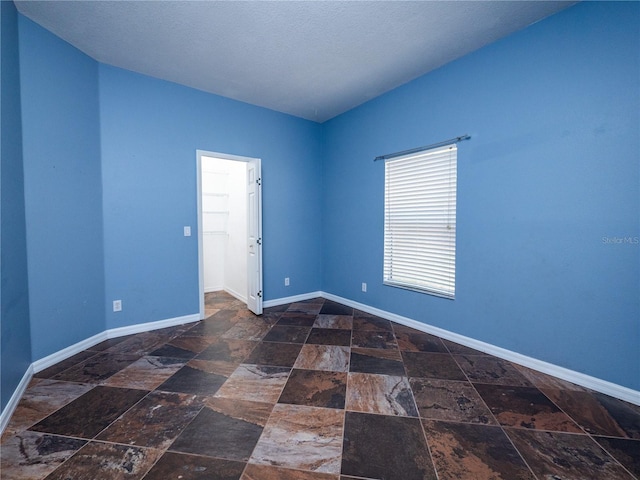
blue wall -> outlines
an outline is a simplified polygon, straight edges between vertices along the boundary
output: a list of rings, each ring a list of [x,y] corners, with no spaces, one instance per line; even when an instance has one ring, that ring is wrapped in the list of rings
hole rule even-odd
[[[325,138],[323,216],[323,290],[634,389],[640,389],[640,246],[636,243],[639,236],[640,93],[640,3],[584,2],[454,62],[324,124]],[[458,145],[457,291],[454,302],[382,285],[384,164],[371,161],[375,156],[439,141],[469,132],[473,138]],[[605,238],[632,237],[632,243],[607,243]],[[368,282],[368,293],[360,292],[360,282]]]
[[[98,66],[96,62],[23,16],[19,16],[20,66],[22,101],[23,142],[32,348],[32,359],[36,360],[105,330],[104,303],[104,271],[101,197],[102,190],[100,154],[98,86]]]
[[[17,13],[13,3],[1,1],[0,6],[0,61],[0,153],[1,163],[0,167],[1,183],[0,187],[1,203],[0,223],[1,241],[0,245],[1,285],[0,293],[1,359],[0,409],[3,410],[31,363],[31,353],[25,215],[20,96],[18,29]]]
[[[320,252],[321,128],[318,124],[101,64],[100,69],[100,93],[106,281],[106,310],[107,328],[111,328],[199,313],[198,284],[197,236],[183,237],[183,226],[190,225],[195,233],[197,222],[196,149],[261,158],[263,177],[263,226],[264,292],[266,300],[319,290],[321,274]],[[122,299],[123,312],[111,312],[111,300]],[[291,277],[291,287],[283,287],[284,276]]]

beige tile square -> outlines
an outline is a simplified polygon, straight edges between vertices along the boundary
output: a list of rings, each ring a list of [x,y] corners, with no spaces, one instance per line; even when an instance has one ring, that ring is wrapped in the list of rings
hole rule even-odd
[[[413,395],[407,378],[398,376],[370,374],[364,373],[349,373],[346,403],[347,410],[388,415],[417,417],[418,415]]]
[[[339,474],[341,465],[342,438],[344,419],[344,410],[291,405],[281,405],[276,405],[248,463],[281,467],[295,468],[315,472]]]
[[[287,381],[290,370],[288,367],[278,367],[255,365],[240,365],[215,394],[215,397],[233,398],[263,402],[267,402],[276,403]]]
[[[345,346],[323,345],[308,344],[303,346],[293,368],[315,370],[321,370],[341,372],[348,372],[350,355],[350,348]]]
[[[147,390],[153,390],[179,370],[184,364],[186,360],[166,357],[161,357],[145,356],[102,382],[103,385],[115,387],[120,387]]]
[[[353,328],[353,317],[348,315],[335,315],[323,314],[318,316],[314,323],[313,327],[318,328],[346,329],[349,330]]]

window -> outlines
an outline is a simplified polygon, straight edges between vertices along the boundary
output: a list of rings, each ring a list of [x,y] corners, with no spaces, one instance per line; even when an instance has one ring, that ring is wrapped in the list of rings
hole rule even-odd
[[[457,148],[455,144],[440,147],[385,160],[385,215],[384,238],[384,284],[418,291],[453,299],[455,295],[456,186],[457,180]]]

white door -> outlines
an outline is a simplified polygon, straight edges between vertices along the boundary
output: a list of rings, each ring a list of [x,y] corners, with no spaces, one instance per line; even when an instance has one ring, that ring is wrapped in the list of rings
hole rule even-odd
[[[248,256],[247,260],[248,274],[248,281],[247,304],[249,310],[258,315],[262,314],[263,307],[262,280],[262,223],[261,200],[261,166],[260,159],[252,159],[247,162],[247,201],[248,213],[247,217],[248,223],[247,229],[248,237]]]

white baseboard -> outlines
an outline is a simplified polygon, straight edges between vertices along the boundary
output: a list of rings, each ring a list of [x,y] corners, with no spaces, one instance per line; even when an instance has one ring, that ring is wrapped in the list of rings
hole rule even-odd
[[[200,320],[200,315],[198,313],[162,320],[138,324],[129,326],[110,329],[105,332],[108,339],[116,338],[127,335],[145,332],[195,322]]]
[[[0,414],[0,435],[4,431],[21,398],[30,382],[33,376],[33,363],[28,368],[5,407]]]
[[[56,352],[33,362],[32,365],[34,373],[37,373],[68,358],[89,348],[109,338],[106,331],[102,332]]]
[[[389,320],[457,343],[538,371],[637,405],[640,405],[640,392],[620,385],[565,368],[490,344],[395,314],[328,293],[322,291],[321,295],[325,298]]]
[[[246,304],[247,302],[247,296],[239,293],[229,288],[224,288],[224,291],[228,293],[237,299]]]
[[[319,297],[324,297],[324,292],[318,291],[314,292],[276,299],[265,301],[263,303],[263,307],[266,308],[277,306],[289,303],[294,303]]]
[[[192,314],[184,316],[152,322],[145,323],[111,329],[102,332],[79,342],[33,362],[32,366],[35,374],[53,365],[100,343],[105,340],[138,333],[194,322],[199,320],[199,314]]]

